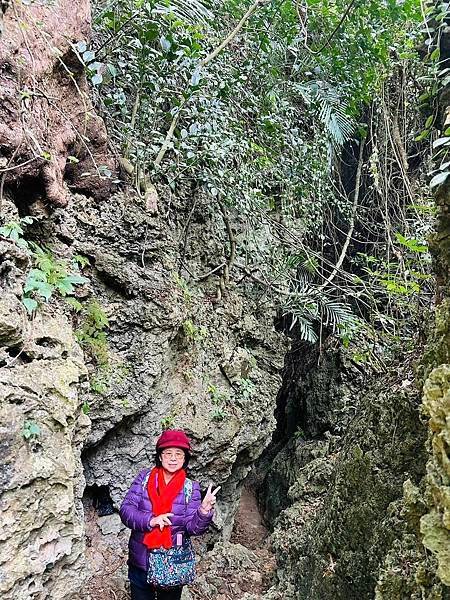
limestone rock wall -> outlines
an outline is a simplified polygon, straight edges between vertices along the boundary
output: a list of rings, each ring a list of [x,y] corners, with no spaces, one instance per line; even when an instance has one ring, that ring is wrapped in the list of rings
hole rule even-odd
[[[106,486],[116,507],[139,469],[153,464],[155,441],[162,428],[168,426],[185,428],[193,439],[195,453],[189,469],[206,487],[210,480],[223,485],[221,496],[223,513],[218,516],[217,526],[226,523],[223,535],[229,536],[238,502],[240,485],[257,457],[269,443],[275,426],[274,402],[281,380],[281,371],[288,340],[274,329],[275,312],[266,305],[262,309],[239,289],[230,286],[222,302],[215,302],[215,278],[202,282],[181,278],[177,269],[179,257],[179,228],[170,229],[159,217],[149,215],[136,196],[117,194],[105,205],[80,196],[71,208],[57,213],[52,221],[56,238],[60,231],[71,231],[72,244],[64,251],[86,255],[92,265],[83,271],[90,279],[89,296],[99,303],[110,321],[107,330],[107,365],[89,364],[91,389],[83,394],[84,401],[88,403],[93,426],[83,455],[88,486]],[[197,251],[207,253],[209,261],[220,260],[221,242],[226,233],[215,229],[215,216],[202,205],[192,217],[194,224],[201,218],[202,246],[196,236],[195,250],[187,249],[186,266],[192,273],[204,267]]]
[[[0,436],[1,459],[0,480],[0,596],[6,600],[52,599],[67,597],[78,590],[86,572],[83,559],[84,543],[84,522],[81,504],[83,478],[80,454],[89,426],[89,419],[82,413],[79,391],[87,374],[81,349],[76,342],[67,316],[60,312],[43,311],[30,323],[18,296],[23,265],[27,265],[27,257],[12,243],[0,242],[2,262],[0,309]]]

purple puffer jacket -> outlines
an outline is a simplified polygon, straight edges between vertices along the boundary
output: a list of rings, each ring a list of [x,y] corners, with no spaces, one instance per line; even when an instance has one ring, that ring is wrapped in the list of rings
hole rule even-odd
[[[129,564],[146,571],[147,567],[147,548],[143,543],[144,534],[152,529],[148,524],[153,516],[151,503],[147,489],[148,475],[152,469],[144,469],[138,475],[128,491],[120,508],[120,516],[124,524],[132,530],[129,542]],[[203,534],[207,529],[212,519],[213,511],[206,515],[202,515],[199,509],[201,502],[200,487],[198,482],[192,481],[192,496],[187,504],[183,488],[176,497],[172,506],[171,529],[173,546],[177,544],[177,534],[193,536]]]

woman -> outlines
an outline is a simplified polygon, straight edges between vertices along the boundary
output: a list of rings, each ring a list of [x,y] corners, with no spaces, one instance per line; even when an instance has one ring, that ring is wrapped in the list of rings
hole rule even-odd
[[[202,502],[198,482],[187,479],[185,470],[189,462],[191,449],[190,440],[184,432],[179,430],[165,430],[159,438],[156,445],[156,467],[141,471],[131,486],[120,508],[120,515],[124,524],[132,530],[129,543],[129,576],[132,600],[181,600],[182,586],[166,589],[153,587],[147,583],[148,553],[153,549],[181,546],[188,536],[204,534],[212,520],[218,487],[213,492],[210,485]]]

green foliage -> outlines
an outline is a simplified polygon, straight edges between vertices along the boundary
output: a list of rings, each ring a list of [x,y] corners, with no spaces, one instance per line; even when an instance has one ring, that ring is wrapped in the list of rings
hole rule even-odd
[[[192,293],[185,279],[176,272],[173,272],[172,277],[173,280],[176,285],[181,291],[183,295],[183,299],[187,306],[190,306],[192,299]]]
[[[90,281],[78,272],[78,265],[73,262],[70,266],[66,260],[56,259],[49,249],[45,249],[30,241],[29,245],[32,249],[32,253],[33,261],[35,266],[30,271],[27,276],[24,287],[24,295],[22,301],[29,313],[35,310],[42,301],[48,302],[52,296],[57,295],[64,297],[74,293],[76,286],[81,285]]]
[[[167,415],[160,420],[161,428],[164,430],[170,429],[174,426],[174,422],[176,417],[176,413],[173,413],[173,412],[168,415]]]
[[[70,264],[67,260],[56,258],[50,249],[41,247],[36,243],[27,241],[24,237],[24,226],[32,224],[35,218],[27,216],[15,221],[10,221],[0,227],[0,235],[12,241],[29,254],[33,262],[33,268],[28,272],[24,287],[22,302],[29,314],[38,308],[40,302],[47,302],[55,295],[66,297],[74,293],[76,286],[87,283],[88,279],[80,274],[78,264],[82,267],[86,264],[80,256],[75,257]],[[75,306],[76,299],[66,299]]]
[[[297,440],[302,440],[306,439],[306,436],[303,430],[299,425],[294,433],[294,438]]]
[[[322,294],[317,295],[313,288],[305,284],[302,288],[298,288],[295,292],[290,293],[287,297],[283,309],[283,316],[291,315],[291,320],[290,329],[297,327],[300,333],[301,338],[305,340],[313,343],[318,340],[317,330],[319,325],[329,327],[334,333],[338,331],[349,339],[350,333],[358,324],[358,320],[351,310],[349,306],[339,301]]]
[[[249,379],[242,378],[237,382],[238,388],[238,393],[239,397],[245,400],[251,399],[254,395],[256,391],[256,386],[254,382]]]
[[[431,0],[425,0],[424,5],[424,22],[425,45],[427,49],[427,54],[424,60],[428,67],[428,72],[424,78],[427,84],[427,89],[419,99],[422,109],[431,112],[426,120],[424,128],[416,138],[417,142],[427,138],[436,126],[439,107],[439,95],[450,83],[450,68],[440,62],[440,46],[442,33],[448,26],[448,19],[450,15],[450,4],[446,2],[435,2]],[[450,128],[447,127],[444,131],[439,131],[440,136],[433,141],[434,159],[435,167],[430,173],[430,188],[434,189],[446,182],[450,172]]]
[[[36,422],[31,420],[27,420],[24,424],[22,431],[22,436],[27,440],[31,440],[36,439],[40,436],[41,432],[40,428]]]
[[[195,344],[203,342],[207,336],[208,332],[207,328],[203,326],[199,326],[195,325],[191,319],[186,319],[182,324],[183,332],[185,337],[189,343]]]
[[[108,362],[98,364],[95,372],[89,377],[90,388],[92,392],[101,395],[107,395],[113,385],[118,386],[126,380],[130,372],[130,367],[126,364],[108,355]],[[129,406],[128,400],[123,398],[122,403],[124,407]]]
[[[73,50],[84,67],[91,82],[94,86],[100,85],[104,79],[103,73],[106,72],[110,79],[115,71],[110,69],[111,65],[106,66],[102,63],[96,60],[95,61],[96,55],[95,51],[88,49],[86,41],[80,41],[72,45]]]
[[[213,405],[212,419],[215,421],[221,421],[225,418],[226,414],[225,409],[226,404],[229,400],[229,396],[228,392],[224,390],[219,388],[215,385],[209,383],[207,390]]]
[[[106,367],[109,363],[109,350],[106,330],[109,326],[109,322],[106,313],[98,301],[94,299],[89,302],[82,310],[82,322],[75,332],[77,340],[84,349],[86,349],[99,367]],[[96,378],[91,378],[91,388],[98,393],[103,393],[105,385],[103,380],[104,378],[97,374]]]
[[[418,252],[420,253],[427,252],[427,245],[422,244],[413,238],[407,239],[401,234],[397,232],[395,235],[398,242],[403,246],[407,248],[412,252]]]
[[[209,57],[250,7],[250,0],[229,0],[206,7],[200,2],[142,0],[108,0],[97,5],[95,12],[96,41],[95,60],[111,66],[112,77],[103,83],[97,99],[115,143],[133,163],[143,168],[161,192],[160,198],[175,196],[194,211],[197,206],[217,221],[218,241],[228,248],[222,220],[224,209],[231,215],[237,243],[234,268],[254,273],[263,289],[254,295],[265,302],[269,295],[304,340],[316,342],[325,326],[348,345],[362,317],[374,323],[371,314],[392,310],[391,295],[402,296],[396,277],[404,280],[405,265],[392,260],[392,242],[380,245],[378,232],[371,238],[371,211],[389,229],[391,238],[409,254],[411,272],[425,273],[417,258],[421,251],[422,231],[411,222],[404,230],[403,196],[395,218],[385,214],[384,202],[402,175],[384,173],[377,144],[381,144],[378,131],[370,136],[365,123],[359,123],[370,104],[386,106],[385,84],[396,68],[403,70],[413,55],[421,17],[418,1],[386,2],[380,0],[356,1],[341,24],[341,19],[349,5],[348,0],[307,0],[300,5],[292,0],[270,0],[261,4],[231,43],[210,62]],[[332,272],[352,220],[377,247],[376,260],[387,263],[381,269],[360,270],[355,278],[347,270],[361,265],[349,257],[339,268],[336,278]],[[342,180],[338,162],[342,149],[356,147],[354,140],[364,140],[370,156],[370,170],[363,169],[363,193],[354,210],[352,182]],[[189,319],[182,324],[185,337],[193,344],[203,339],[202,331]],[[191,302],[190,282],[175,274],[174,282],[182,291],[186,304]],[[406,276],[414,281],[405,286],[409,294],[418,293],[416,277]],[[372,121],[383,120],[373,107]],[[394,235],[401,225],[403,239]],[[376,285],[373,293],[365,278]],[[354,236],[355,244],[367,242]],[[409,90],[403,81],[398,88]],[[172,202],[166,207],[169,218]]]
[[[23,238],[24,232],[23,226],[28,225],[32,223],[34,219],[31,217],[27,216],[22,218],[18,221],[11,221],[6,223],[0,227],[0,236],[2,236],[13,241],[18,246],[24,249],[28,249],[28,242]]]

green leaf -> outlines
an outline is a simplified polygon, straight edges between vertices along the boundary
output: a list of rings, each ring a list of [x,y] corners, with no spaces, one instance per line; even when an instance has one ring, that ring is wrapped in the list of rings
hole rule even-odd
[[[443,137],[436,139],[433,143],[433,147],[434,149],[445,145],[449,145],[450,143],[450,137]]]
[[[23,297],[22,299],[22,303],[25,307],[28,313],[30,314],[35,310],[37,309],[38,305],[37,301],[32,298],[28,297]]]
[[[422,244],[417,240],[413,238],[406,238],[400,233],[396,232],[395,235],[398,242],[402,245],[406,247],[410,250],[414,252],[418,252],[420,253],[425,252],[428,250],[427,246]]]
[[[32,436],[38,436],[40,433],[40,429],[38,425],[36,423],[32,422],[29,427],[29,431]]]
[[[86,51],[87,47],[87,45],[85,41],[79,41],[75,46],[78,52],[82,54],[83,53]]]
[[[102,74],[98,73],[96,73],[93,77],[92,75],[91,81],[94,86],[96,86],[102,83],[103,79],[103,78]]]
[[[65,278],[61,279],[57,282],[57,288],[59,292],[60,292],[62,296],[65,296],[73,293],[74,289],[69,277],[63,277]]]
[[[65,278],[66,279],[72,284],[75,285],[84,284],[89,282],[89,279],[81,275],[76,274],[72,274]]]
[[[69,297],[67,298],[66,299],[66,303],[70,306],[77,312],[81,312],[83,308],[83,306],[81,302],[75,298],[73,297]]]
[[[82,268],[90,264],[89,258],[83,255],[77,254],[75,256],[74,254],[73,260]]]
[[[160,39],[160,43],[161,47],[164,52],[168,52],[169,51],[171,47],[171,43],[166,37],[162,36]]]
[[[431,189],[440,185],[444,182],[445,182],[450,173],[450,172],[447,171],[439,173],[432,178],[429,185]]]
[[[112,77],[116,77],[117,75],[117,70],[113,64],[109,63],[107,64],[107,68]]]
[[[431,53],[430,58],[433,61],[438,61],[440,57],[440,48],[438,47]]]
[[[25,239],[21,238],[19,238],[16,243],[17,243],[17,246],[23,249],[27,249],[28,247],[28,243]]]
[[[49,284],[45,282],[35,282],[34,289],[39,296],[43,297],[47,302],[50,298],[54,290],[54,287]]]
[[[33,437],[37,437],[39,436],[41,432],[39,426],[33,421],[25,421],[22,432],[23,437],[27,440]]]
[[[419,135],[414,138],[414,141],[419,142],[426,138],[430,133],[430,129],[424,129]]]
[[[434,115],[430,115],[427,119],[425,125],[425,129],[429,129],[432,125],[434,121]]]
[[[91,62],[95,57],[95,52],[91,51],[92,50],[88,50],[84,52],[83,51],[82,57],[84,62],[87,63]]]

